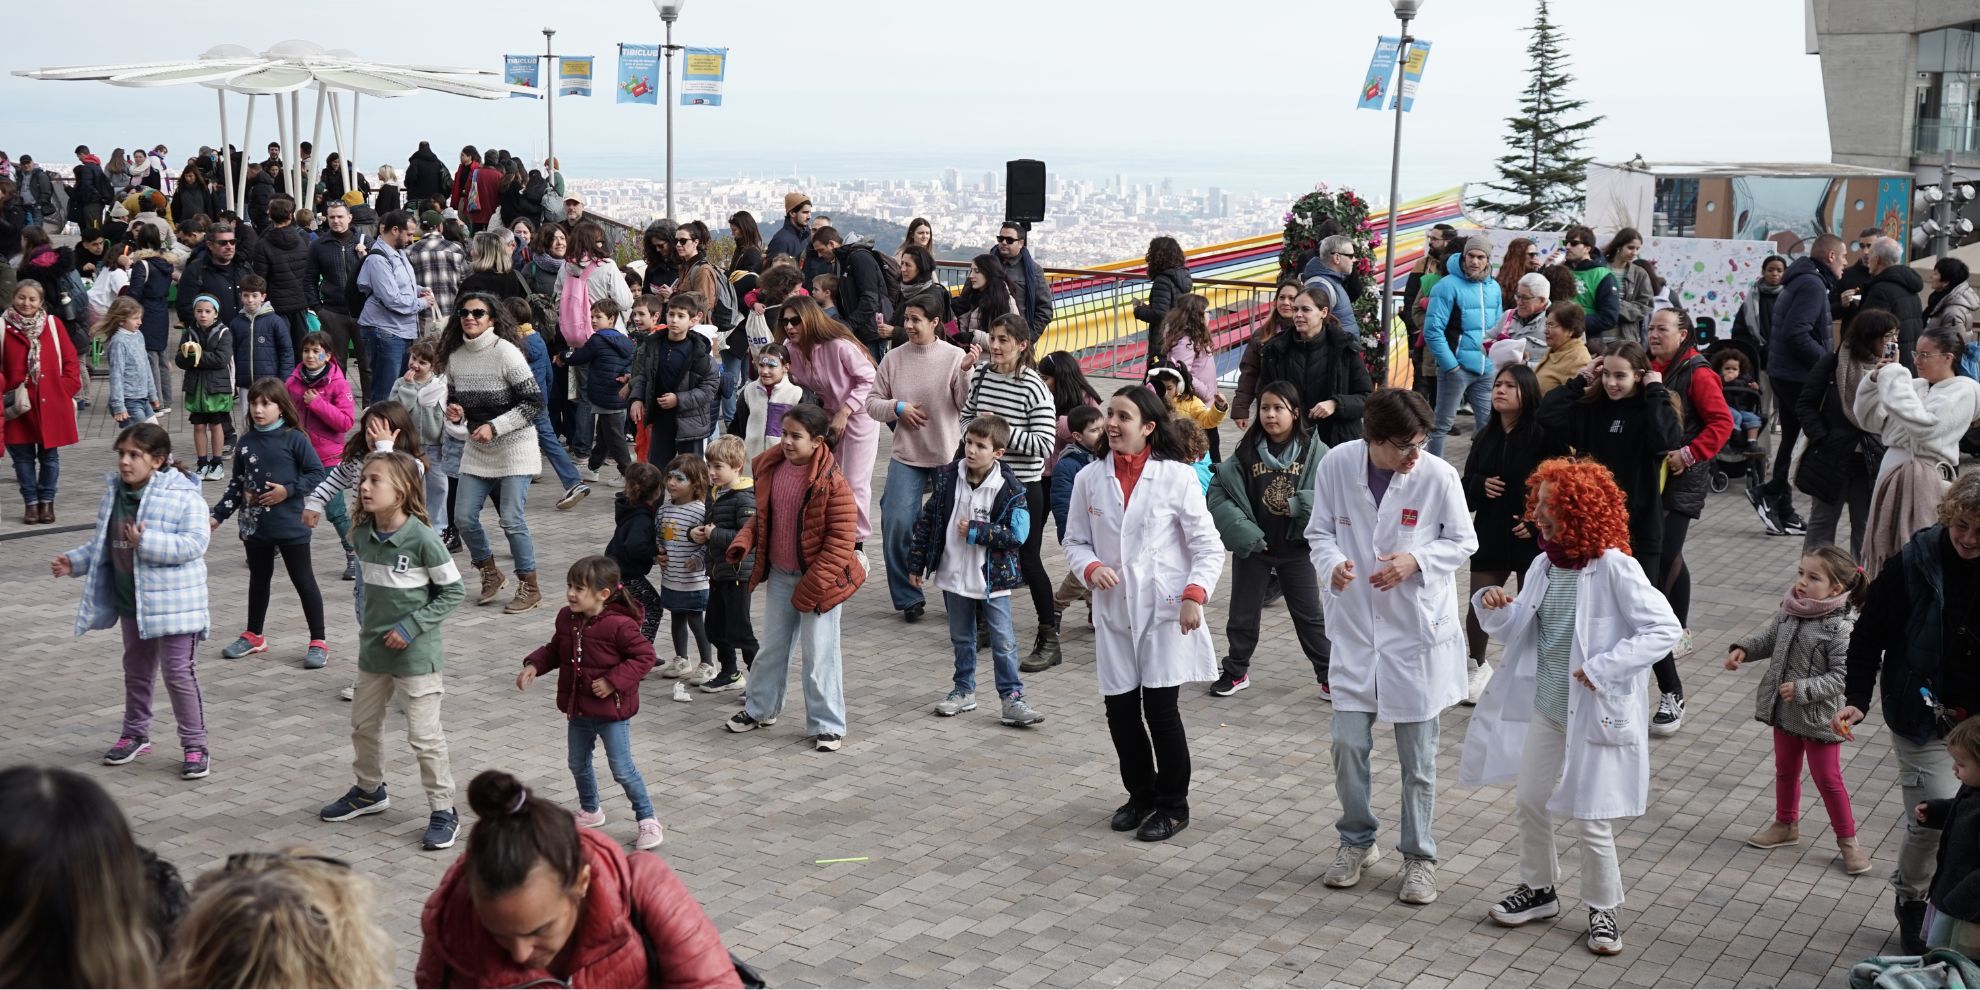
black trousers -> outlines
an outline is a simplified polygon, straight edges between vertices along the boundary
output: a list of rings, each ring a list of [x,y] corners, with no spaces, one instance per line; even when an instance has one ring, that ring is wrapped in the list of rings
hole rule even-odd
[[[751,625],[747,580],[721,580],[711,579],[707,620],[709,637],[715,648],[723,673],[735,671],[739,654],[745,667],[751,663],[758,649],[758,643]]]
[[[1794,450],[1800,436],[1801,426],[1795,406],[1805,383],[1789,381],[1774,378],[1770,380],[1775,398],[1775,406],[1780,427],[1779,441],[1775,450],[1772,474],[1766,493],[1775,498],[1791,500],[1792,494],[1788,482]]]
[[[1233,557],[1233,579],[1229,616],[1226,629],[1229,652],[1223,663],[1224,673],[1234,680],[1247,676],[1251,659],[1257,645],[1261,615],[1271,580],[1276,574],[1301,648],[1312,665],[1317,683],[1327,683],[1331,649],[1326,635],[1317,576],[1303,543],[1286,551],[1276,553],[1269,550],[1244,557]]]
[[[596,413],[593,446],[586,465],[595,472],[609,460],[622,473],[633,461],[625,433],[626,411],[600,411]]]
[[[1046,483],[1041,480],[1026,483],[1026,497],[1033,521],[1020,552],[1021,575],[1032,599],[1040,629],[1057,626],[1057,609],[1054,599],[1055,587],[1042,562],[1041,549],[1049,501]]]
[[[331,338],[331,361],[342,370],[347,369],[347,360],[354,356],[359,378],[359,397],[364,398],[371,396],[370,379],[366,348],[359,346],[353,351],[351,344],[356,335],[356,325],[354,319],[348,315],[325,307],[320,307],[315,311],[324,333]]]
[[[1120,764],[1123,784],[1133,805],[1160,811],[1177,818],[1188,818],[1188,793],[1191,765],[1187,740],[1178,706],[1179,686],[1159,688],[1141,688],[1104,698],[1109,730]]]
[[[247,555],[250,575],[247,630],[259,636],[263,633],[270,597],[275,558],[279,553],[287,573],[299,596],[312,640],[326,639],[324,612],[320,591],[312,569],[309,542],[278,544],[261,540],[243,540]]]
[[[1655,561],[1662,571],[1645,574],[1661,591],[1682,625],[1687,624],[1690,595],[1690,575],[1683,557],[1683,549],[1691,518],[1679,513],[1666,511],[1664,518],[1664,533],[1661,551]],[[1653,666],[1660,693],[1683,694],[1683,688],[1673,654],[1667,654]]]

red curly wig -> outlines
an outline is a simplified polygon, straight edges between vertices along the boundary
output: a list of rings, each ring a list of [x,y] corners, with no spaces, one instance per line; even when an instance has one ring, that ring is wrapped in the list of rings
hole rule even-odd
[[[1542,484],[1548,485],[1555,516],[1561,525],[1556,541],[1568,554],[1579,559],[1593,559],[1612,546],[1630,555],[1629,519],[1626,501],[1609,469],[1592,459],[1557,457],[1543,462],[1527,480],[1525,518],[1530,521],[1534,519]]]

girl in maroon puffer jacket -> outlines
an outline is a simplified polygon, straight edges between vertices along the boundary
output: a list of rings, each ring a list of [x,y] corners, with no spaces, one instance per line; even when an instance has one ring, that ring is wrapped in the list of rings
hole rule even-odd
[[[624,788],[638,821],[637,849],[651,849],[661,844],[664,837],[640,774],[631,756],[629,721],[639,708],[638,685],[656,663],[652,643],[641,634],[642,608],[622,586],[619,566],[607,556],[591,555],[574,562],[567,575],[567,607],[559,612],[551,641],[528,655],[515,683],[524,691],[538,675],[558,670],[556,705],[568,718],[567,744],[579,797],[578,825],[599,829],[605,822],[591,761],[595,744],[602,739],[613,778]]]

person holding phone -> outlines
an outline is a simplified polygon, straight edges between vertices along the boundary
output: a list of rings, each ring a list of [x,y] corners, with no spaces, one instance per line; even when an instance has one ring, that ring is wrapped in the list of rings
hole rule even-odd
[[[1959,440],[1980,414],[1980,382],[1957,374],[1957,362],[1964,346],[1958,332],[1936,326],[1919,337],[1913,354],[1919,370],[1916,378],[1899,363],[1895,340],[1887,347],[1878,366],[1863,377],[1853,402],[1855,414],[1866,430],[1878,431],[1886,447],[1872,492],[1863,558],[1866,573],[1875,575],[1915,532],[1931,523],[1937,503],[1956,473],[1960,457]],[[1869,319],[1874,309],[1858,319]]]

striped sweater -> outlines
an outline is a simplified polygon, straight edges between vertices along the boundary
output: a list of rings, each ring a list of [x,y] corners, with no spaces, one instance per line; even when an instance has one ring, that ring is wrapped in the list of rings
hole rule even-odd
[[[477,337],[466,340],[444,359],[448,385],[448,403],[461,405],[465,413],[463,423],[448,425],[448,431],[465,440],[480,424],[492,425],[496,439],[485,444],[469,440],[462,455],[460,473],[485,478],[538,475],[542,468],[534,422],[544,400],[521,349],[488,331]]]
[[[683,503],[663,501],[657,511],[658,539],[659,550],[665,559],[661,575],[661,588],[679,591],[706,590],[709,586],[709,576],[706,564],[706,546],[692,542],[689,532],[707,520],[707,502],[698,499]]]
[[[966,400],[961,412],[961,420],[965,425],[982,413],[993,413],[1007,421],[1013,432],[1003,461],[1021,483],[1030,484],[1042,480],[1044,461],[1053,453],[1056,442],[1057,419],[1053,398],[1039,374],[1031,368],[1023,368],[1015,376],[996,373],[987,362],[978,365],[970,376]]]
[[[351,540],[360,563],[360,578],[365,585],[359,642],[360,671],[406,677],[440,672],[445,664],[440,624],[465,598],[465,587],[458,569],[438,535],[425,523],[410,516],[395,532],[380,536],[369,521],[352,527]],[[409,643],[406,648],[396,651],[385,644],[385,634],[395,630]]]

